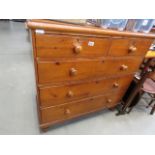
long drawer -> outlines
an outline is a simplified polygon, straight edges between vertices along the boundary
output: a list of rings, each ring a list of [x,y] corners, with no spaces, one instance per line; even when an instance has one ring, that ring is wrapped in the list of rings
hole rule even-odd
[[[103,38],[87,37],[69,36],[65,35],[61,35],[43,34],[36,34],[36,43],[37,53],[37,57],[50,58],[65,58],[84,57],[96,57],[105,56],[107,53],[110,46],[110,41],[108,37]]]
[[[133,75],[128,75],[130,76],[126,76],[115,78],[103,79],[93,80],[81,83],[80,84],[76,83],[77,84],[61,85],[49,86],[39,87],[40,101],[41,101],[40,106],[43,107],[53,106],[68,102],[73,101],[75,100],[93,96],[105,93],[109,91],[115,91],[122,90],[126,90],[133,77]]]
[[[130,58],[121,58],[117,59],[109,58],[103,59],[105,58],[91,59],[75,59],[56,61],[50,61],[38,60],[37,66],[38,70],[38,81],[40,84],[51,83],[68,82],[76,80],[80,80],[96,78],[100,76],[107,76],[124,75],[126,74],[136,72],[139,67],[140,62],[141,64],[142,58],[140,57],[134,57]]]
[[[52,107],[41,109],[40,108],[41,120],[41,124],[50,123],[50,124],[58,122],[63,120],[68,119],[79,116],[83,114],[89,113],[103,108],[109,108],[114,106],[117,105],[121,98],[124,93],[121,90],[120,92],[108,94],[104,96],[94,97],[95,98],[91,97],[92,98],[82,100],[75,102],[70,103],[63,105]]]

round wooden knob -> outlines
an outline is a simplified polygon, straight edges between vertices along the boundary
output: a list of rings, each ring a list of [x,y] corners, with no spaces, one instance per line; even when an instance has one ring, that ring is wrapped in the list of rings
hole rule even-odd
[[[71,113],[70,109],[65,109],[65,114],[69,114],[68,115]]]
[[[69,97],[73,97],[74,95],[75,94],[71,91],[68,91],[67,96]]]
[[[118,88],[119,86],[119,84],[115,82],[113,85],[114,88]]]
[[[124,65],[121,65],[120,69],[123,70],[127,70],[128,68],[128,66],[123,64]]]
[[[70,71],[70,75],[73,76],[77,75],[77,70],[75,68],[71,68]]]
[[[110,99],[108,99],[107,102],[110,103],[113,101]]]
[[[129,53],[134,52],[138,49],[134,46],[130,46],[129,49]]]
[[[74,49],[74,53],[77,54],[79,54],[82,50],[82,46],[80,45],[75,45]]]

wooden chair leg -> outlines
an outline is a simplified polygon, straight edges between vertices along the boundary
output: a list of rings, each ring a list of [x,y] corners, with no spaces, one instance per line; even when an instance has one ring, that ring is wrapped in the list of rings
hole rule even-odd
[[[155,110],[155,103],[154,106],[153,106],[151,111],[150,114],[153,115]]]
[[[154,100],[153,98],[146,107],[147,108],[149,108],[152,104]]]
[[[127,114],[128,114],[132,111],[133,107],[130,107],[128,111],[127,110]]]
[[[140,90],[139,94],[140,92],[140,96],[143,96],[145,92],[142,90]]]

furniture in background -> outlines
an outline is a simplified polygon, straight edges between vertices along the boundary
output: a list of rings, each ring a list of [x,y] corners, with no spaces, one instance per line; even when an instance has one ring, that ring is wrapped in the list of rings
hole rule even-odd
[[[131,111],[141,98],[150,99],[152,100],[148,103],[147,109],[148,108],[151,106],[153,107],[150,113],[151,114],[153,114],[155,109],[155,104],[152,106],[152,105],[155,99],[154,95],[155,93],[155,71],[155,60],[153,55],[150,50],[146,55],[142,65],[141,64],[140,70],[138,76],[136,73],[134,79],[131,84],[126,93],[122,101],[123,106],[119,109],[119,111],[118,115],[128,113],[132,112]],[[148,97],[144,97],[144,93],[146,93],[150,96]]]
[[[88,26],[83,26],[71,24],[61,23],[55,21],[41,20],[30,20],[27,24],[31,30],[33,47],[37,91],[38,109],[40,124],[41,129],[45,129],[52,125],[81,116],[107,108],[115,107],[120,101],[128,88],[144,57],[155,37],[155,34],[149,34],[129,32],[121,32],[113,30],[104,29]]]
[[[155,22],[155,20],[153,19],[87,19],[87,23],[92,25],[100,27],[106,29],[113,29],[121,31],[128,30],[126,31],[138,32],[149,33],[153,26],[154,26]]]

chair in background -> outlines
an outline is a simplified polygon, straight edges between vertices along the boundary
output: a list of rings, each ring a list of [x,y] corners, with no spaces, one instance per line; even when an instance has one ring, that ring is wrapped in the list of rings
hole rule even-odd
[[[148,94],[150,96],[151,100],[148,105],[147,107],[148,109],[151,105],[152,106],[152,110],[151,110],[150,114],[153,114],[155,110],[155,102],[154,104],[155,98],[155,81],[151,78],[153,77],[150,77],[146,79],[143,85],[142,90],[143,92]]]
[[[155,102],[154,104],[155,98],[155,59],[148,59],[150,60],[144,63],[143,64],[139,73],[138,72],[138,76],[136,75],[135,74],[135,78],[132,82],[132,83],[126,93],[122,101],[122,108],[121,106],[118,110],[119,112],[115,115],[121,115],[126,113],[130,113],[135,106],[138,102],[141,99],[139,98],[151,99],[151,100],[148,104],[147,108],[152,107],[150,114],[153,114],[155,110]],[[144,96],[143,94],[145,93],[149,95],[149,97],[145,97],[146,95]]]

